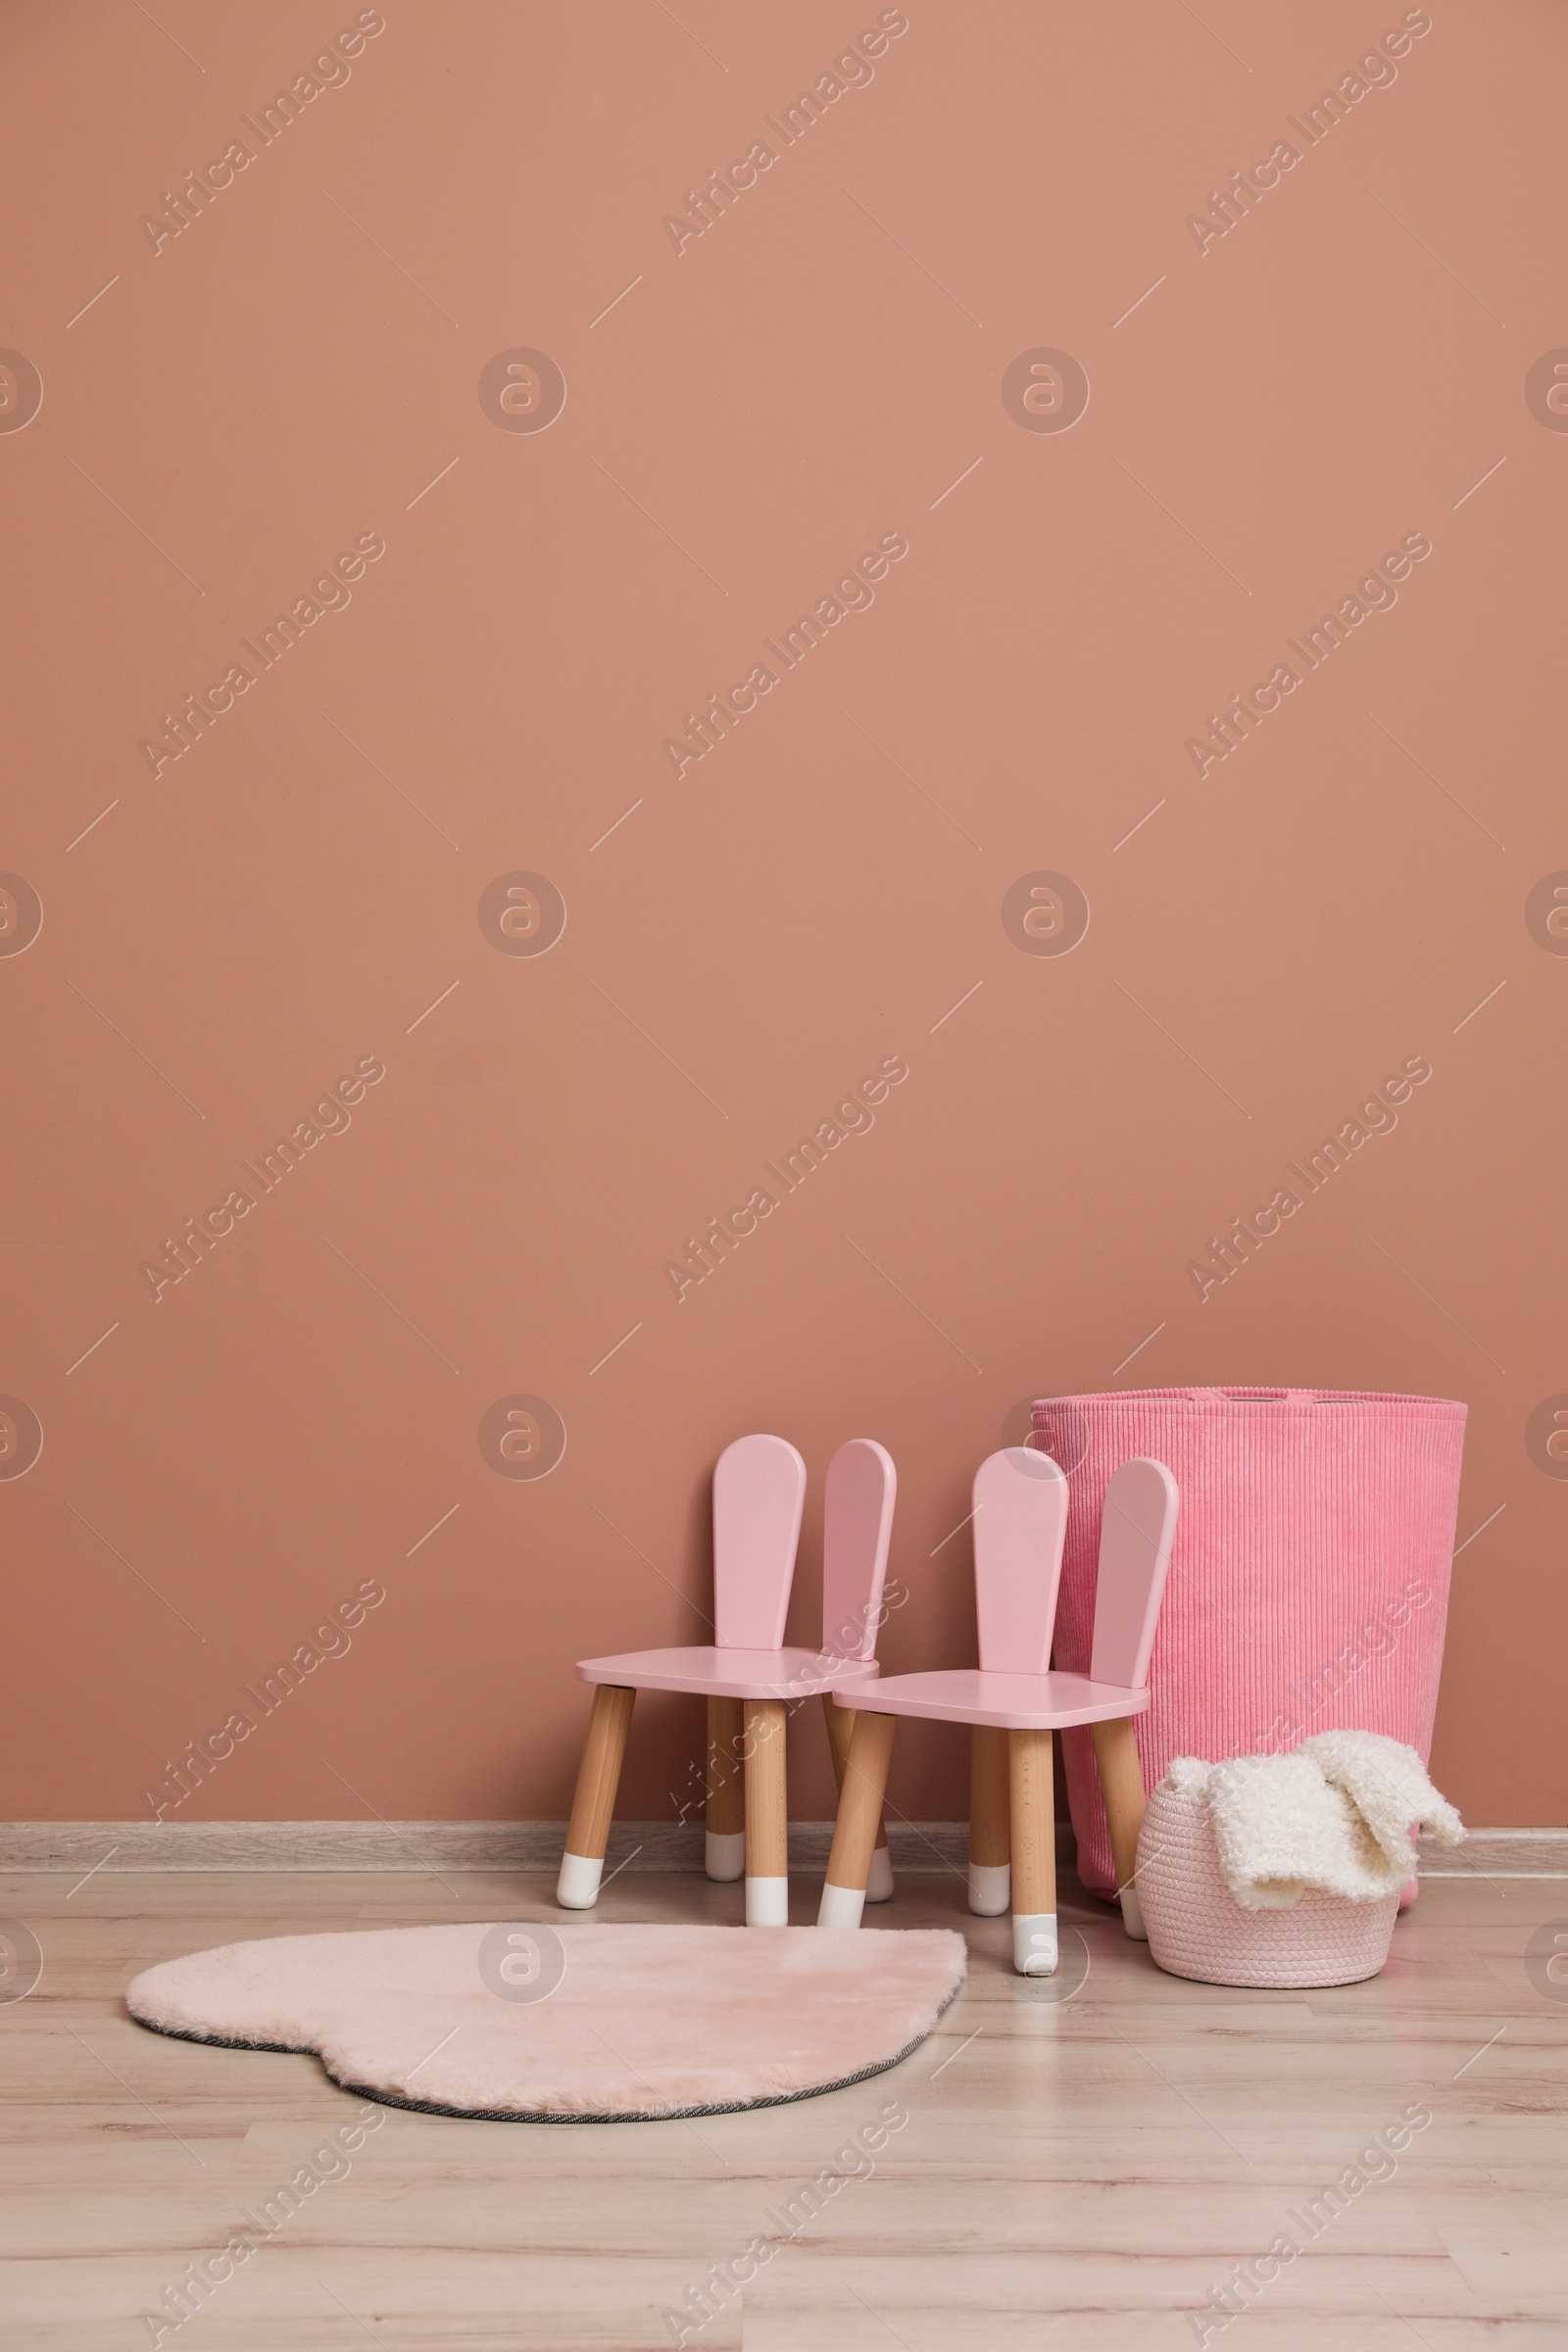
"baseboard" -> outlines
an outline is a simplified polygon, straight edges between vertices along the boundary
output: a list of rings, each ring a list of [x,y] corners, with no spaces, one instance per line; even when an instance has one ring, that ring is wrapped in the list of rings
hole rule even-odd
[[[1422,1878],[1553,1879],[1568,1876],[1568,1827],[1484,1828],[1469,1831],[1460,1845],[1447,1848],[1424,1835],[1419,1841],[1419,1873]]]
[[[0,1823],[0,1872],[165,1871],[393,1872],[419,1870],[555,1874],[565,1843],[565,1821],[391,1822],[164,1822]],[[612,1831],[606,1870],[679,1872],[703,1869],[704,1832],[700,1813],[692,1822],[616,1822]],[[966,1870],[967,1824],[945,1822],[891,1824],[888,1839],[896,1867],[906,1872]],[[790,1824],[791,1866],[808,1873],[826,1868],[834,1823],[813,1821]]]
[[[564,1843],[565,1822],[130,1822],[0,1824],[0,1872],[174,1871],[195,1872],[398,1872],[435,1869],[514,1875],[556,1872]],[[1568,1829],[1475,1829],[1457,1848],[1420,1842],[1419,1867],[1422,1878],[1568,1878]],[[607,1859],[609,1870],[695,1872],[704,1864],[701,1820],[615,1824]],[[889,1841],[895,1868],[905,1873],[966,1871],[968,1826],[963,1822],[890,1823]],[[830,1821],[790,1824],[790,1864],[807,1875],[826,1867],[834,1828]],[[1057,1824],[1057,1862],[1070,1867],[1076,1849],[1067,1824]]]

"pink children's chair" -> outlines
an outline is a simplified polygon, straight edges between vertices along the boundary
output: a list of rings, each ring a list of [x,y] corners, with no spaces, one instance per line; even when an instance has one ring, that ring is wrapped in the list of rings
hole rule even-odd
[[[710,1880],[746,1879],[746,1922],[757,1927],[788,1925],[785,1727],[790,1706],[813,1694],[822,1697],[841,1788],[853,1720],[832,1707],[833,1689],[876,1678],[875,1648],[895,1501],[896,1466],[882,1446],[863,1438],[843,1445],[829,1465],[824,1493],[823,1637],[821,1652],[782,1645],[807,1485],[806,1465],[794,1446],[774,1436],[755,1435],[736,1440],[721,1452],[713,1477],[715,1641],[711,1646],[666,1648],[580,1661],[576,1674],[597,1689],[558,1885],[558,1903],[578,1910],[595,1904],[636,1690],[695,1692],[708,1700],[706,1868]],[[866,1854],[872,1900],[891,1894],[893,1877],[879,1822]]]
[[[1052,1672],[1049,1665],[1068,1507],[1067,1480],[1049,1455],[1009,1447],[987,1458],[973,1480],[974,1551],[980,1668],[906,1675],[857,1685],[839,1702],[856,1720],[819,1917],[822,1927],[852,1929],[860,1925],[875,1822],[880,1818],[898,1715],[969,1723],[972,1731],[969,1907],[985,1915],[1012,1908],[1014,1967],[1028,1977],[1054,1974],[1057,1965],[1053,1784],[1054,1731],[1090,1724],[1128,1935],[1145,1937],[1133,1880],[1145,1796],[1131,1722],[1149,1706],[1148,1667],[1173,1542],[1178,1502],[1176,1483],[1166,1466],[1146,1456],[1127,1461],[1111,1476],[1103,1504],[1090,1675]]]

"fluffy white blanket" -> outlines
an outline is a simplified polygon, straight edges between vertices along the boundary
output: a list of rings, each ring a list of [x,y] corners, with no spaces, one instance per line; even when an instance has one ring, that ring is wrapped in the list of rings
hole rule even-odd
[[[1192,1758],[1175,1758],[1167,1776],[1175,1788],[1204,1795],[1223,1878],[1240,1906],[1253,1910],[1291,1907],[1309,1886],[1361,1902],[1398,1892],[1414,1872],[1411,1832],[1425,1826],[1445,1844],[1454,1844],[1465,1835],[1457,1811],[1435,1789],[1414,1748],[1379,1734],[1343,1730],[1313,1736],[1283,1756],[1239,1756],[1216,1766]]]

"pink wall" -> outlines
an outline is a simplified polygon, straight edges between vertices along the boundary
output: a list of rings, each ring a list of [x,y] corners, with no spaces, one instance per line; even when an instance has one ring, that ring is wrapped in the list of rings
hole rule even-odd
[[[11,242],[0,416],[10,702],[0,974],[5,1018],[4,1429],[6,1811],[23,1819],[137,1816],[173,1759],[358,1592],[385,1594],[173,1817],[548,1817],[564,1811],[584,1709],[574,1655],[701,1635],[707,1476],[728,1438],[774,1428],[802,1446],[813,1478],[795,1624],[812,1627],[825,1460],[848,1434],[881,1438],[901,1466],[892,1666],[971,1656],[966,1483],[1035,1391],[1213,1380],[1425,1391],[1472,1404],[1437,1776],[1478,1822],[1561,1820],[1564,1473],[1544,1443],[1568,1373],[1559,1284],[1564,947],[1546,919],[1567,856],[1557,678],[1568,438],[1549,355],[1568,345],[1560,120],[1568,32],[1552,5],[1077,7],[465,6],[30,5],[14,0],[1,34]],[[1200,1297],[1190,1265],[1412,1057],[1432,1074],[1239,1274]],[[634,1730],[625,1809],[663,1814],[698,1746],[690,1710],[650,1701]],[[962,1747],[937,1731],[903,1744],[893,1795],[911,1816],[962,1812]],[[710,1278],[677,1292],[666,1271],[710,1220],[770,1185],[780,1201]],[[765,1172],[879,1068],[895,1082],[794,1194]],[[495,1416],[525,1395],[567,1443],[548,1477],[504,1476]],[[236,1188],[247,1209],[176,1284],[143,1270]],[[1286,666],[1298,680],[1219,759],[1210,717]],[[772,679],[700,759],[687,716],[762,666]],[[695,235],[694,191],[749,153],[728,205]],[[1222,235],[1211,193],[1256,161],[1255,192]],[[828,1810],[826,1750],[811,1742],[792,1803]],[[824,635],[792,668],[768,644],[815,608]],[[270,1192],[250,1172],[291,1132],[309,1149]],[[1291,643],[1339,611],[1347,640],[1314,663]],[[822,115],[787,143],[782,110],[815,86]],[[177,759],[168,714],[216,688]],[[1345,118],[1311,137],[1304,111],[1337,88]],[[292,612],[299,640],[264,662],[261,632]],[[263,137],[273,93],[294,89],[298,119]]]

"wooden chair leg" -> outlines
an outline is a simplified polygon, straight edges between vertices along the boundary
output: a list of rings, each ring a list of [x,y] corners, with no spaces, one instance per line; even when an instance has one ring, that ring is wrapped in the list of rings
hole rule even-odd
[[[1008,1733],[993,1727],[977,1725],[972,1728],[971,1747],[968,1903],[972,1913],[982,1916],[1001,1916],[1010,1909],[1010,1821]]]
[[[710,1881],[733,1882],[745,1875],[745,1833],[746,1821],[742,1744],[744,1716],[740,1699],[710,1696],[708,1701],[706,1845],[706,1874]]]
[[[1027,1976],[1048,1976],[1056,1972],[1057,1938],[1054,1851],[1054,1740],[1051,1730],[1013,1730],[1008,1736],[1013,1892],[1014,1969]]]
[[[1147,1800],[1135,1740],[1133,1719],[1124,1717],[1091,1725],[1092,1738],[1107,1823],[1125,1930],[1130,1938],[1148,1940],[1136,1886],[1138,1840]]]
[[[881,1816],[896,1728],[895,1717],[862,1711],[856,1715],[818,1919],[820,1927],[854,1929],[860,1924],[878,1822]]]
[[[588,1909],[596,1903],[603,1872],[603,1864],[635,1696],[633,1689],[600,1684],[596,1689],[558,1884],[557,1900],[564,1908]]]
[[[856,1718],[854,1713],[836,1705],[831,1692],[824,1692],[823,1705],[838,1792],[842,1798],[844,1778]],[[890,1899],[894,1891],[894,1878],[884,1820],[880,1818],[866,1885],[866,1901],[879,1902]]]
[[[783,1701],[747,1699],[744,1703],[746,1920],[748,1927],[779,1927],[788,1925],[787,1795],[786,1790],[786,1708]]]

